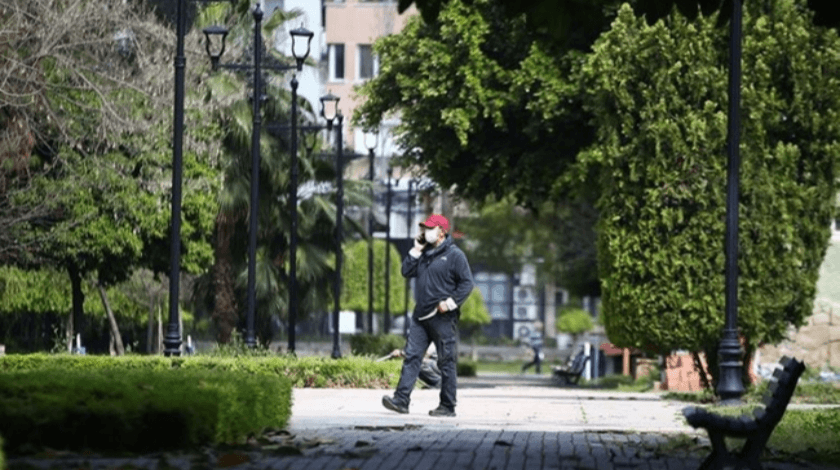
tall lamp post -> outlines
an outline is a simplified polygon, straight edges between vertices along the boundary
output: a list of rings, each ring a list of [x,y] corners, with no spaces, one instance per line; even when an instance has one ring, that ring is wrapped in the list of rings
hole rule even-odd
[[[409,178],[408,183],[407,216],[406,221],[406,235],[410,245],[412,241],[411,230],[413,223],[413,197],[412,188],[416,181],[414,178]],[[405,278],[404,303],[406,314],[404,323],[403,334],[407,339],[408,333],[408,327],[410,319],[409,304],[410,278]]]
[[[726,314],[724,327],[718,353],[719,357],[720,379],[717,390],[723,404],[739,404],[744,391],[742,380],[742,350],[737,332],[738,270],[738,240],[740,157],[739,151],[740,137],[740,114],[741,38],[742,0],[733,0],[730,27],[729,101],[728,118],[727,196],[726,215],[726,263],[725,308]]]
[[[343,122],[343,117],[340,112],[337,113],[336,146],[337,150],[336,155],[336,176],[337,184],[336,207],[336,229],[335,234],[336,266],[334,287],[333,338],[333,348],[331,357],[336,359],[341,357],[339,328],[340,310],[341,282],[341,277],[343,250],[342,248],[343,236],[343,182],[344,174],[343,155],[343,136],[342,132]],[[322,98],[322,116],[324,116],[324,107]],[[338,98],[336,98],[334,102],[337,107]],[[332,119],[327,119],[331,125]]]
[[[384,333],[387,334],[390,332],[391,323],[390,314],[390,255],[391,239],[390,235],[391,231],[391,214],[392,178],[393,168],[389,165],[387,171],[387,178],[386,217],[386,235],[385,258],[385,284],[384,315]]]
[[[375,194],[374,187],[374,167],[375,151],[378,141],[378,131],[367,131],[365,134],[365,145],[369,152],[369,168],[368,172],[371,185],[370,189],[371,203],[368,213],[368,234],[369,238],[368,245],[368,313],[367,317],[368,333],[373,334],[373,306],[374,294],[373,290],[374,270],[374,248],[373,228],[374,224],[373,207]]]
[[[181,188],[182,174],[182,157],[184,118],[185,72],[186,62],[184,40],[186,32],[186,0],[178,0],[176,10],[176,55],[174,60],[175,76],[173,134],[172,208],[171,213],[170,252],[169,313],[167,332],[163,341],[165,346],[164,351],[164,356],[180,356],[181,336],[179,321],[180,316],[179,301],[181,207],[182,192]],[[80,325],[80,320],[73,326],[78,329]]]
[[[291,31],[292,41],[292,52],[296,63],[288,65],[262,65],[263,42],[261,29],[263,13],[258,3],[253,10],[254,26],[254,53],[253,64],[221,64],[220,59],[225,50],[225,41],[229,30],[220,26],[211,26],[203,30],[206,38],[206,50],[215,71],[220,67],[235,70],[253,70],[253,83],[254,93],[253,97],[251,153],[251,180],[249,226],[247,306],[245,343],[250,349],[256,346],[254,327],[256,302],[255,290],[258,205],[259,188],[260,144],[262,89],[262,68],[276,71],[301,70],[304,62],[309,54],[313,33],[301,27]],[[294,128],[297,118],[297,80],[294,76],[291,83],[292,89],[292,142],[293,146],[292,157],[292,189],[297,195],[296,180],[297,166],[296,157],[297,149],[296,132]],[[296,38],[306,38],[306,52],[300,55],[296,47]],[[296,232],[296,210],[292,210],[292,238]],[[294,270],[295,260],[294,247],[292,249],[291,266],[290,271]],[[294,344],[294,330],[292,325],[290,329],[290,344]],[[294,317],[291,309],[294,304],[290,301],[290,322]],[[295,292],[290,290],[290,297]]]

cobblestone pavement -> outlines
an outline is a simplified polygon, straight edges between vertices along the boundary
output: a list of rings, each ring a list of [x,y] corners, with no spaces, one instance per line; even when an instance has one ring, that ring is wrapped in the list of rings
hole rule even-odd
[[[487,377],[461,381],[455,418],[432,418],[426,413],[437,406],[437,390],[415,390],[409,414],[404,415],[385,410],[379,401],[389,390],[339,389],[295,389],[292,419],[286,428],[250,448],[208,449],[190,454],[156,454],[133,458],[105,458],[100,456],[56,455],[46,458],[10,459],[10,469],[54,468],[129,469],[218,468],[296,470],[429,470],[466,469],[496,470],[565,469],[696,469],[709,450],[707,438],[687,425],[679,412],[684,405],[664,400],[654,393],[611,393],[572,388],[550,387],[546,377],[523,376]],[[831,468],[800,462],[781,462],[770,459],[764,462],[764,469],[782,470]]]

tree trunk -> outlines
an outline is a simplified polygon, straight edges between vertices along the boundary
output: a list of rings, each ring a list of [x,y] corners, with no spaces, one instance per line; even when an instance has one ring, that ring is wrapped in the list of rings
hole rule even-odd
[[[157,354],[160,354],[163,350],[163,338],[164,334],[163,329],[163,325],[160,306],[158,306],[158,310],[157,321],[158,325],[157,346]]]
[[[111,341],[113,341],[116,355],[120,356],[125,355],[125,351],[117,323],[112,310],[109,304],[105,288],[100,284],[96,284],[109,322]]]
[[[155,302],[150,298],[150,304],[149,309],[147,331],[147,341],[146,350],[147,354],[152,354],[154,349],[153,347],[154,335],[154,328],[155,320],[154,316]]]
[[[700,355],[700,353],[695,351],[696,352],[692,352],[692,356],[695,370],[696,370],[700,378],[702,387],[707,390],[713,391],[712,380],[707,370],[703,366]]]
[[[72,310],[65,325],[65,333],[67,348],[67,353],[72,353],[73,337],[74,326],[73,319],[73,315]]]
[[[83,309],[84,299],[84,294],[82,290],[82,280],[81,273],[78,267],[74,262],[70,262],[67,267],[71,282],[72,298],[72,309],[70,325],[71,330],[70,335],[70,346],[71,352],[76,334],[82,334],[83,317],[84,313]]]
[[[233,259],[230,247],[231,240],[235,226],[235,218],[220,212],[216,220],[216,227],[217,233],[215,250],[216,254],[216,261],[213,274],[214,278],[215,296],[214,308],[211,315],[218,329],[218,335],[217,340],[224,345],[230,342],[231,333],[236,324],[237,318],[234,284]]]

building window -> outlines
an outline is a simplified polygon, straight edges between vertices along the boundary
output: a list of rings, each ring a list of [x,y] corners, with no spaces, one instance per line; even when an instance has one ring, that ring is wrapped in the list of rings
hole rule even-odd
[[[368,44],[358,45],[358,75],[359,79],[368,79],[372,78],[378,74],[378,62],[377,58],[373,53],[372,46]]]
[[[345,48],[344,44],[329,44],[329,77],[331,81],[340,81],[345,79]]]

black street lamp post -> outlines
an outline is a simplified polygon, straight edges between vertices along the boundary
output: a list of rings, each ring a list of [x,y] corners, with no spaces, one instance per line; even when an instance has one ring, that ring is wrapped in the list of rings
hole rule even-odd
[[[373,290],[374,270],[374,246],[373,229],[374,225],[373,206],[375,200],[374,181],[374,167],[375,151],[378,141],[378,132],[372,132],[370,131],[365,133],[365,144],[369,152],[369,168],[368,173],[371,186],[370,192],[371,200],[371,206],[368,212],[368,234],[369,238],[368,247],[368,312],[367,319],[368,333],[373,334],[373,308],[374,294]]]
[[[186,32],[186,0],[178,0],[176,14],[176,33],[177,37],[176,54],[174,61],[175,77],[173,135],[172,207],[171,214],[170,249],[169,315],[166,335],[163,342],[165,346],[164,351],[164,356],[180,356],[181,336],[179,321],[180,316],[179,301],[181,205],[182,193],[181,183],[182,179],[182,157],[184,117],[185,71],[186,61],[184,47],[184,40]],[[76,321],[75,328],[79,328],[80,320]]]
[[[412,188],[416,181],[413,177],[408,180],[407,216],[406,221],[406,236],[409,242],[409,246],[411,246],[412,240],[411,231],[413,220],[413,197]],[[403,331],[405,337],[407,338],[408,334],[408,328],[410,319],[409,304],[410,281],[408,277],[405,280],[404,300],[405,312],[406,312]]]
[[[336,300],[333,321],[335,328],[333,358],[341,358],[338,330],[339,319],[341,275],[343,230],[343,148],[340,144],[337,149],[337,203],[337,222],[335,235],[336,255],[336,275],[334,283],[334,292]],[[320,98],[321,106],[320,115],[325,118],[327,122],[326,126],[316,125],[299,125],[294,122],[289,125],[270,123],[266,126],[267,130],[275,132],[289,130],[293,133],[291,141],[294,152],[297,148],[297,139],[295,134],[299,131],[315,133],[324,129],[330,132],[333,128],[333,123],[338,117],[338,143],[343,142],[343,134],[342,125],[343,117],[338,110],[338,103],[340,98],[329,93]],[[289,351],[294,352],[294,318],[290,317],[289,324]],[[296,216],[297,201],[298,201],[296,189],[289,200],[295,209],[290,212]],[[295,229],[290,236],[290,248],[297,245],[297,234]],[[309,156],[315,145],[315,141],[308,145],[305,139],[304,144]],[[290,291],[290,300],[296,300],[296,292]],[[297,187],[296,178],[298,173],[294,170],[295,188]],[[293,90],[297,85],[297,80],[293,80]],[[290,313],[295,313],[296,309],[290,308]],[[293,273],[290,265],[290,278]],[[296,166],[296,159],[292,160]]]
[[[339,113],[337,117],[336,144],[337,149],[336,160],[336,178],[337,182],[335,247],[336,251],[336,266],[334,287],[333,338],[333,343],[332,358],[337,359],[341,357],[339,328],[341,286],[342,279],[341,275],[343,252],[342,246],[343,238],[343,180],[344,176],[343,151],[343,116]],[[329,118],[328,122],[333,122]]]
[[[386,217],[386,234],[385,257],[385,287],[384,310],[383,314],[384,318],[384,333],[389,334],[391,325],[390,318],[390,271],[391,221],[392,174],[393,170],[389,163],[387,171],[387,178]]]
[[[742,350],[737,332],[738,270],[738,236],[740,160],[739,148],[740,140],[740,116],[741,40],[742,0],[733,0],[730,27],[729,101],[728,118],[727,200],[726,211],[726,269],[725,306],[726,318],[718,353],[719,359],[720,377],[717,392],[723,404],[739,404],[744,391],[742,380]]]
[[[245,344],[252,349],[256,344],[254,328],[256,301],[255,289],[257,228],[259,185],[261,114],[260,107],[263,100],[262,91],[262,68],[278,71],[301,70],[304,62],[308,56],[313,33],[301,27],[291,31],[292,41],[292,52],[296,63],[289,65],[262,65],[262,52],[263,44],[261,28],[263,13],[258,3],[253,10],[254,24],[254,53],[253,64],[221,64],[220,59],[225,50],[225,40],[229,30],[220,26],[211,26],[203,30],[206,38],[206,50],[211,60],[212,67],[216,71],[219,67],[235,70],[253,70],[253,96],[251,156],[251,180],[249,226],[247,308]],[[292,184],[296,185],[296,133],[293,129],[292,138]],[[297,81],[294,76],[291,83],[292,89],[292,127],[297,119],[296,95]],[[299,55],[295,47],[295,41],[298,37],[307,39],[306,54]],[[293,304],[290,299],[290,352],[293,352],[294,337],[292,308]],[[217,53],[211,50],[214,37],[221,38]],[[296,231],[296,209],[292,213],[292,238]],[[290,271],[294,270],[294,248],[292,248],[291,266]],[[298,189],[292,188],[295,195]],[[290,290],[290,297],[295,292]]]

